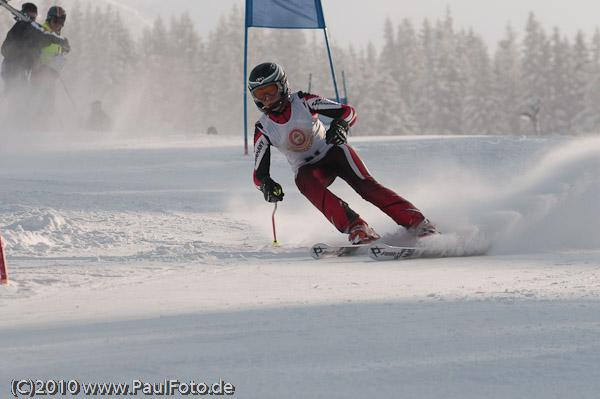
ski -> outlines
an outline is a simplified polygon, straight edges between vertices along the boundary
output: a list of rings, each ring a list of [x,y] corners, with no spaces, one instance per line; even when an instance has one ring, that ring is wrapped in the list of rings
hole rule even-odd
[[[30,21],[30,18],[26,15],[21,12],[10,5],[8,4],[7,0],[0,0],[0,5],[4,7],[15,16],[18,20],[23,21]]]
[[[432,254],[427,254],[425,248],[417,247],[402,247],[392,246],[385,244],[378,243],[370,246],[369,245],[368,252],[370,258],[378,261],[389,260],[403,260],[414,259],[424,257],[432,257]]]
[[[41,31],[45,34],[48,34],[62,39],[63,38],[59,35],[42,27],[41,25],[34,21],[33,21],[25,14],[8,4],[8,0],[0,0],[0,6],[2,6],[14,15],[17,20],[21,21],[30,22],[32,26]]]
[[[312,246],[310,250],[310,255],[315,259],[319,259],[352,256],[361,256],[368,255],[371,259],[379,261],[388,261],[393,260],[397,261],[424,258],[438,258],[463,256],[476,256],[485,254],[485,251],[452,251],[447,249],[422,246],[394,246],[382,243],[374,243],[354,245],[340,245],[336,246],[323,243],[319,243]]]
[[[319,243],[312,246],[310,250],[310,255],[315,259],[320,259],[338,257],[347,256],[362,255],[366,254],[371,244],[345,245],[338,246],[334,246],[322,243]]]

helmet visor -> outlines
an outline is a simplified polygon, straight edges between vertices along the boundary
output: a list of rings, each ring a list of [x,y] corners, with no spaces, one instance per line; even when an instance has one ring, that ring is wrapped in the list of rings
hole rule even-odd
[[[271,97],[275,97],[280,90],[280,85],[275,82],[262,86],[260,86],[252,90],[252,94],[257,100],[262,101],[266,98],[267,94]]]

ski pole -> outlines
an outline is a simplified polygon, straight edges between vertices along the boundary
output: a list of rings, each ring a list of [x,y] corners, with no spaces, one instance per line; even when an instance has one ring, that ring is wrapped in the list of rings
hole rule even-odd
[[[277,210],[277,202],[275,202],[274,207],[273,213],[272,214],[272,218],[273,232],[274,238],[273,245],[275,246],[279,245],[279,244],[276,237],[275,218],[275,213]]]
[[[79,120],[80,125],[83,121],[83,118],[81,114],[80,114],[76,105],[61,75],[59,78],[66,93],[77,115],[79,119]]]

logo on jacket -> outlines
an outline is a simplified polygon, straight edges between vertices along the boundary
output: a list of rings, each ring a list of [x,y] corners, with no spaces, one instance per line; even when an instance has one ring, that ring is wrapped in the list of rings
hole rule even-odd
[[[299,129],[294,129],[289,133],[288,138],[286,145],[287,149],[294,152],[304,152],[308,151],[311,147],[313,143],[313,136],[311,131],[306,131]]]

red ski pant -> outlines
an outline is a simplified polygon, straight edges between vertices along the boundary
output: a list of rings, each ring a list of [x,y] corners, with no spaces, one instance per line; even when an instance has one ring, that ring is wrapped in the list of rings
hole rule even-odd
[[[331,148],[325,157],[316,163],[302,166],[297,172],[295,182],[300,191],[340,232],[347,233],[349,225],[359,216],[344,202],[326,188],[331,185],[337,176],[345,181],[364,199],[372,203],[393,219],[398,224],[407,228],[416,226],[425,219],[421,212],[408,201],[393,191],[383,186],[372,177],[358,154],[348,144]]]

